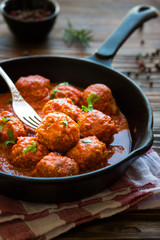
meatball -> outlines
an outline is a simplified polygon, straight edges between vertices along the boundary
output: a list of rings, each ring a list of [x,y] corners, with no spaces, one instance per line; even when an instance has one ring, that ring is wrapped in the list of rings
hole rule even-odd
[[[42,110],[44,115],[47,115],[48,113],[55,112],[60,112],[64,113],[77,122],[78,119],[80,114],[82,113],[80,108],[77,106],[72,104],[72,100],[68,98],[61,98],[57,99],[49,100],[44,106]],[[70,100],[71,102],[71,103],[69,102]]]
[[[108,144],[112,142],[114,138],[113,136],[116,132],[116,128],[115,125],[110,116],[106,115],[101,112],[97,110],[93,110],[93,111],[85,113],[79,116],[78,122],[77,122],[80,128],[80,135],[83,139],[83,137],[92,136],[96,136],[99,140],[103,141]]]
[[[54,113],[50,113],[43,118],[42,121],[36,131],[37,131],[37,135],[39,142],[45,145],[50,149],[57,152],[66,152],[66,151],[77,143],[80,137],[80,133],[78,124],[70,118],[70,117],[63,113],[53,112]]]
[[[16,142],[18,137],[27,135],[26,134],[26,132],[22,123],[15,117],[9,112],[7,111],[5,111],[0,114],[0,140],[1,142],[10,141],[12,143]]]
[[[78,165],[74,160],[64,156],[59,155],[55,153],[52,152],[48,154],[48,155],[41,159],[41,161],[37,164],[35,169],[33,170],[32,175],[36,177],[59,177],[70,176],[75,175],[79,173],[79,169]]]
[[[12,147],[9,159],[11,164],[17,167],[24,168],[33,169],[36,165],[43,157],[49,153],[49,152],[46,146],[43,145],[38,142],[37,137],[19,137],[17,143]]]
[[[70,98],[73,102],[75,105],[79,105],[80,102],[82,97],[82,92],[76,88],[72,86],[67,83],[62,83],[58,85],[51,91],[51,97],[56,98]]]
[[[91,136],[79,140],[79,142],[71,149],[67,152],[66,156],[75,160],[77,163],[79,167],[80,171],[80,173],[83,173],[95,170],[106,166],[107,164],[107,159],[106,161],[107,154],[107,150],[106,145],[102,142],[100,142],[95,136]]]
[[[84,90],[81,104],[87,106],[87,100],[86,100],[91,93],[95,93],[98,97],[99,95],[99,100],[95,101],[94,105],[93,103],[93,108],[98,110],[108,115],[114,115],[118,113],[118,108],[115,100],[110,89],[110,88],[103,84],[95,84],[91,85]]]
[[[32,105],[33,108],[35,108],[35,102],[36,104],[36,108],[41,109],[42,109],[42,107],[49,99],[51,86],[50,88],[50,80],[38,75],[29,75],[31,76],[24,77],[20,77],[16,83],[15,85],[22,95],[27,102]]]

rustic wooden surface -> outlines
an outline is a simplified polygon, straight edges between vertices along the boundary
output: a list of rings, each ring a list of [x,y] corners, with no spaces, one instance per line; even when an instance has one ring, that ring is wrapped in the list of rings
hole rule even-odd
[[[136,5],[143,4],[148,4],[156,7],[160,11],[160,1],[158,0],[113,0],[59,0],[61,11],[54,28],[48,37],[44,42],[36,43],[26,43],[16,40],[7,27],[1,15],[0,18],[0,60],[2,60],[14,57],[28,55],[47,54],[64,55],[80,57],[86,57],[92,54],[112,32],[118,26],[120,21],[124,16],[126,12]],[[154,140],[153,147],[160,155],[160,70],[155,67],[157,60],[160,64],[160,55],[154,55],[155,51],[160,48],[160,16],[146,23],[142,30],[137,30],[125,43],[118,52],[113,62],[113,66],[120,71],[131,76],[131,78],[138,83],[145,93],[149,100],[153,109],[154,123],[153,129],[154,135]],[[89,240],[98,239],[160,239],[160,210],[143,211],[128,213],[124,213],[111,217],[107,219],[99,220],[80,226],[56,238],[58,240],[76,240],[85,239]],[[68,20],[72,23],[75,28],[84,28],[93,30],[93,39],[90,44],[90,47],[85,50],[76,44],[69,48],[62,38],[62,32],[67,25]],[[138,61],[136,57],[138,53],[150,55],[142,59],[147,69],[152,70],[149,74],[144,71],[140,71]]]

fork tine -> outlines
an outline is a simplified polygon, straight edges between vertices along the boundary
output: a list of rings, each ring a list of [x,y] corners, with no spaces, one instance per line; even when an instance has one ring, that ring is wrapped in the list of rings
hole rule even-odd
[[[27,125],[28,125],[33,128],[36,129],[40,123],[41,122],[41,118],[39,116],[35,111],[23,98],[18,90],[15,86],[11,79],[10,78],[0,66],[0,75],[1,75],[8,85],[12,94],[12,106],[15,113],[19,119]]]
[[[40,122],[38,121],[37,120],[34,115],[34,117],[29,116],[29,119],[37,125],[39,125]]]
[[[35,129],[37,129],[37,128],[39,124],[36,123],[32,121],[32,118],[29,118],[23,117],[22,121],[26,124]]]
[[[35,116],[34,116],[37,120],[39,123],[43,120],[37,115]]]

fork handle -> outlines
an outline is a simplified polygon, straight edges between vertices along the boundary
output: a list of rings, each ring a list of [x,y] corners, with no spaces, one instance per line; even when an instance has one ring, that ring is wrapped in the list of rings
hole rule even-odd
[[[19,92],[10,78],[2,68],[0,65],[0,76],[4,79],[8,86],[10,90],[12,95],[12,99],[15,101],[23,101],[23,98]]]

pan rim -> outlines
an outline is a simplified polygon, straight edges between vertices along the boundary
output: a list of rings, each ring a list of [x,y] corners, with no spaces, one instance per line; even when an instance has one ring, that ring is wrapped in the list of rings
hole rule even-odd
[[[90,172],[82,174],[74,175],[75,176],[57,177],[53,178],[45,177],[34,177],[18,175],[14,175],[9,173],[7,173],[0,171],[0,175],[15,180],[27,182],[50,183],[54,182],[55,183],[59,183],[71,181],[78,181],[79,179],[84,180],[93,176],[97,176],[106,173],[110,171],[116,166],[118,166],[122,164],[122,162],[126,162],[128,159],[133,158],[137,158],[141,156],[147,152],[150,148],[153,142],[153,133],[152,129],[153,123],[153,119],[152,110],[149,102],[147,98],[141,88],[130,78],[124,74],[112,67],[100,62],[96,62],[91,59],[87,58],[83,58],[70,56],[63,55],[59,56],[60,55],[45,54],[47,55],[38,55],[24,56],[11,58],[0,61],[0,65],[6,64],[5,63],[14,61],[14,62],[27,59],[47,58],[68,59],[76,61],[81,61],[96,65],[103,68],[108,69],[122,76],[134,86],[140,92],[144,99],[148,109],[149,117],[147,127],[147,132],[148,136],[147,139],[144,144],[140,147],[136,149],[131,151],[128,155],[128,156],[122,159],[118,162],[100,169]]]

